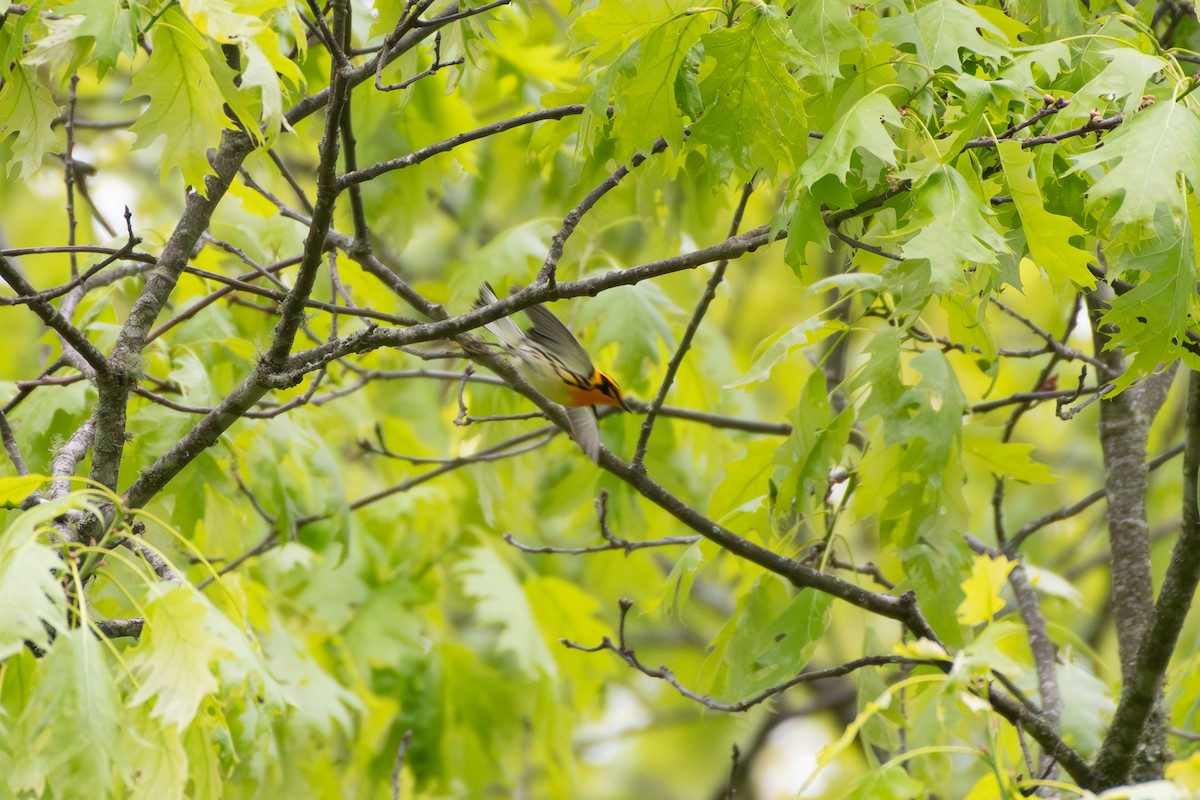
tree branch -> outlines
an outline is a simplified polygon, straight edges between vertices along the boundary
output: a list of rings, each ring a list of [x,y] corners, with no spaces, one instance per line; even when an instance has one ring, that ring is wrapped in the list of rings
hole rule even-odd
[[[347,172],[338,179],[339,188],[344,188],[352,184],[368,181],[387,172],[414,166],[434,156],[451,150],[465,143],[487,138],[502,132],[541,121],[561,119],[583,113],[584,107],[581,103],[548,109],[541,109],[462,133],[412,152],[407,155],[382,162],[354,171]]]

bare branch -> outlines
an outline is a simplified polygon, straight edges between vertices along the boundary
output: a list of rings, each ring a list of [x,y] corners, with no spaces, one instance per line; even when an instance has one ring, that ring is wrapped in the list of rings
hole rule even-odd
[[[462,19],[484,13],[490,10],[510,4],[513,0],[493,0],[493,2],[484,5],[448,15],[440,18],[436,21],[436,24],[443,25],[451,21]],[[423,27],[434,23],[427,22],[423,20],[418,20],[414,23],[416,27]]]
[[[23,458],[8,419],[4,412],[0,409],[0,437],[17,474],[21,476],[28,475],[29,471]]]
[[[71,492],[71,480],[79,463],[84,459],[93,445],[95,432],[95,420],[88,420],[79,427],[66,442],[59,448],[51,462],[50,473],[53,479],[48,496],[51,500],[62,497]]]
[[[1000,141],[1010,139],[1018,132],[1049,116],[1056,114],[1070,104],[1070,100],[1060,97],[1056,98],[1048,94],[1043,97],[1043,106],[1023,121],[1014,124],[998,135],[980,137],[967,141],[961,149],[996,147]]]
[[[413,729],[408,729],[403,735],[397,753],[392,775],[393,800],[399,800],[400,796],[401,785],[400,780],[407,750],[410,744],[413,733]]]
[[[447,139],[412,152],[408,155],[386,161],[342,175],[338,180],[339,187],[344,188],[350,184],[367,181],[387,172],[416,165],[434,156],[451,150],[466,143],[490,137],[502,132],[533,123],[548,120],[558,120],[583,113],[584,108],[583,104],[577,104],[547,109],[542,109],[456,135]]]
[[[679,694],[712,710],[737,713],[745,711],[799,684],[846,675],[865,667],[894,665],[909,666],[925,665],[943,668],[944,662],[893,655],[866,656],[831,668],[801,672],[789,680],[772,686],[746,699],[731,703],[725,703],[695,692],[685,687],[665,665],[652,669],[641,662],[625,638],[625,619],[633,602],[624,598],[620,603],[621,614],[618,642],[614,642],[605,635],[597,646],[585,646],[566,639],[559,640],[567,648],[587,652],[611,651],[636,670],[649,677],[664,681],[673,687]]]
[[[144,618],[133,618],[98,620],[93,621],[94,627],[104,636],[109,639],[124,638],[140,638],[144,627]]]
[[[1015,553],[1029,536],[1050,524],[1076,515],[1105,497],[1106,491],[1102,488],[1091,493],[1075,503],[1060,508],[1027,523],[1009,540],[1004,549],[1007,554]],[[1167,450],[1146,463],[1146,469],[1151,472],[1184,452],[1184,444],[1179,444]]]
[[[577,555],[620,550],[627,556],[635,550],[668,546],[690,545],[702,539],[702,536],[674,537],[666,537],[654,540],[642,541],[631,541],[615,536],[607,524],[607,506],[608,492],[602,489],[595,503],[600,533],[606,544],[579,548],[564,548],[547,546],[533,547],[517,542],[511,534],[505,533],[502,538],[509,544],[526,553],[541,554],[554,554]]]
[[[375,88],[380,91],[386,92],[402,90],[411,86],[420,80],[433,75],[445,68],[465,64],[465,59],[461,57],[448,62],[442,62],[440,53],[441,43],[441,37],[440,32],[435,35],[433,51],[433,61],[430,67],[408,79],[395,84],[382,84],[382,70],[387,52],[386,39],[381,52],[382,56],[378,61],[378,66],[375,77]],[[347,162],[347,172],[353,172],[357,167]]]
[[[772,240],[768,225],[763,225],[717,244],[681,255],[622,270],[615,270],[586,280],[559,282],[553,287],[543,284],[533,284],[496,302],[456,317],[421,324],[401,330],[378,328],[365,329],[333,342],[296,353],[290,358],[284,371],[301,373],[351,353],[364,352],[383,346],[395,347],[448,338],[481,327],[488,322],[513,314],[535,304],[585,295],[592,296],[615,286],[629,285],[727,258],[731,259],[758,249]],[[783,238],[786,232],[778,232],[774,238]]]

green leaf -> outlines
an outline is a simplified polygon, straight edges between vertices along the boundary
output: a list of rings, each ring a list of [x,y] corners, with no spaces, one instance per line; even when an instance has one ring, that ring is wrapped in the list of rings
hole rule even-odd
[[[7,610],[0,617],[0,661],[22,650],[27,640],[43,648],[49,645],[48,626],[56,630],[66,627],[65,598],[55,576],[64,565],[52,549],[36,540],[39,528],[67,510],[68,504],[63,501],[42,504],[20,515],[0,537],[0,607]]]
[[[738,165],[748,176],[761,169],[768,177],[790,168],[803,157],[805,141],[803,135],[797,135],[807,124],[802,102],[804,95],[794,76],[810,71],[810,59],[791,37],[783,12],[774,6],[754,5],[733,27],[716,29],[702,37],[708,75],[699,85],[707,110],[693,126],[689,147],[707,146],[711,158]]]
[[[841,55],[847,51],[859,51],[865,49],[867,43],[865,37],[850,20],[851,13],[856,13],[853,0],[815,0],[795,10],[789,17],[791,31],[799,45],[810,54],[814,62],[814,70],[826,92],[832,88],[834,83],[841,75]]]
[[[611,672],[600,665],[579,658],[557,644],[562,638],[591,643],[613,634],[610,628],[600,621],[601,603],[597,597],[571,582],[555,576],[534,576],[523,582],[523,590],[546,643],[553,649],[564,685],[569,686],[575,702],[585,705],[593,701],[602,693],[606,679],[611,678]]]
[[[969,426],[964,429],[963,443],[965,453],[993,475],[1008,477],[1021,482],[1034,483],[1047,483],[1054,482],[1055,478],[1047,465],[1033,460],[1030,455],[1036,449],[1033,444],[1003,441],[980,430],[980,426]]]
[[[70,27],[61,29],[75,44],[86,43],[90,45],[92,60],[98,64],[96,76],[102,80],[109,70],[116,67],[121,56],[131,58],[135,55],[137,27],[130,6],[122,0],[78,0],[62,8],[59,12]],[[61,41],[51,41],[48,37],[37,43],[31,53],[32,63],[50,63],[48,56],[56,54],[61,58]]]
[[[1178,217],[1164,210],[1159,215],[1156,226],[1158,237],[1125,254],[1110,253],[1110,259],[1120,264],[1124,273],[1143,276],[1137,286],[1115,297],[1102,320],[1116,329],[1107,346],[1124,348],[1127,358],[1127,370],[1114,382],[1119,392],[1135,380],[1180,357],[1189,358],[1191,353],[1181,346],[1181,340],[1192,321],[1197,300],[1194,288],[1197,276],[1194,236],[1189,215]]]
[[[1028,575],[1030,584],[1042,595],[1062,599],[1081,609],[1085,608],[1083,595],[1080,591],[1069,579],[1047,569],[1037,567],[1025,560],[1024,568]]]
[[[55,797],[106,797],[113,784],[113,764],[120,754],[116,746],[120,729],[120,704],[116,685],[103,657],[104,647],[92,631],[84,628],[64,629],[60,630],[42,665],[41,678],[23,714],[39,745],[41,765],[45,768],[47,784]],[[51,736],[56,731],[70,731],[70,735]]]
[[[149,713],[143,712],[140,716],[136,714],[121,727],[120,750],[123,754],[122,771],[127,786],[131,788],[129,796],[133,800],[185,800],[184,788],[189,776],[189,761],[182,742],[180,728],[171,724],[162,724],[151,719]]]
[[[1006,240],[986,221],[994,214],[960,173],[949,165],[938,165],[932,173],[914,189],[915,199],[912,222],[894,235],[898,237],[917,232],[901,246],[906,259],[928,261],[932,272],[931,289],[935,292],[944,292],[950,285],[963,279],[964,271],[977,264],[995,266],[1001,253],[1007,252]]]
[[[6,76],[0,89],[0,140],[15,135],[11,158],[6,171],[9,177],[22,181],[26,180],[40,168],[44,156],[58,147],[58,140],[50,125],[58,113],[58,108],[48,90],[29,75],[21,64],[15,64]]]
[[[295,61],[280,52],[277,35],[271,30],[261,32],[253,39],[243,38],[239,40],[244,54],[244,63],[241,79],[241,88],[258,91],[261,110],[261,120],[265,128],[264,135],[267,143],[272,143],[284,124],[284,102],[291,95],[283,89],[300,90],[304,85],[304,77]]]
[[[919,781],[910,775],[903,765],[897,764],[870,771],[855,783],[851,791],[843,796],[847,800],[913,800],[917,798],[927,796],[926,787]]]
[[[776,576],[768,575],[759,578],[739,602],[739,608],[713,640],[713,658],[718,659],[724,671],[722,687],[730,702],[743,699],[753,693],[792,677],[802,669],[817,641],[825,631],[830,619],[831,596],[810,590],[801,590],[793,596],[785,583]]]
[[[611,101],[615,107],[614,134],[629,143],[632,149],[647,151],[658,136],[664,137],[674,151],[682,147],[684,128],[680,100],[676,93],[678,77],[689,51],[707,27],[700,15],[684,15],[656,27],[629,49],[636,52],[625,78],[611,86],[612,94],[603,100],[605,107]],[[596,93],[589,105],[595,114]],[[607,108],[600,110],[600,114],[607,114]]]
[[[353,719],[364,711],[360,699],[330,675],[293,635],[285,629],[282,620],[274,619],[270,626],[270,632],[262,637],[262,644],[272,676],[278,679],[280,692],[292,710],[293,720],[319,737],[332,737],[338,729],[345,735],[353,736],[357,730]],[[263,723],[268,726],[272,723],[268,716]]]
[[[1104,139],[1104,146],[1076,156],[1070,172],[1088,171],[1098,167],[1103,170],[1087,194],[1087,207],[1108,224],[1130,226],[1136,236],[1151,228],[1159,209],[1163,208],[1176,215],[1184,214],[1186,200],[1179,181],[1181,175],[1193,187],[1200,186],[1200,121],[1185,103],[1163,100],[1136,114]]]
[[[912,589],[916,592],[922,611],[941,639],[952,647],[962,646],[964,640],[963,631],[958,621],[956,611],[964,597],[960,584],[961,579],[970,573],[973,555],[960,536],[948,532],[944,533],[930,528],[930,536],[921,538],[910,545],[902,545],[898,550],[904,570],[904,581],[897,586],[897,590]],[[936,521],[930,509],[923,509],[923,522]]]
[[[638,38],[667,19],[687,9],[692,4],[687,0],[610,0],[585,7],[581,4],[577,8],[586,9],[574,19],[570,29],[570,37],[578,46],[590,48],[589,60],[603,60],[626,48],[629,41]]]
[[[222,109],[228,94],[221,84],[231,81],[232,71],[215,69],[214,59],[219,57],[212,47],[176,9],[168,8],[153,27],[153,52],[145,65],[134,75],[125,100],[147,95],[151,102],[133,126],[140,147],[147,147],[161,137],[166,138],[160,162],[163,180],[172,169],[179,169],[185,181],[201,194],[205,192],[204,177],[212,172],[206,154],[209,149],[217,146],[223,130],[234,127]]]
[[[177,586],[164,590],[154,587],[151,601],[146,605],[144,633],[128,662],[140,685],[129,701],[134,707],[154,698],[152,716],[181,730],[192,721],[203,698],[217,691],[218,685],[212,663],[230,654],[219,639],[206,630],[205,624],[209,609],[190,587]]]
[[[1060,722],[1064,741],[1077,749],[1085,757],[1089,757],[1099,748],[1116,707],[1114,699],[1108,686],[1080,664],[1069,662],[1056,664],[1059,687],[1062,698],[1062,713]]]
[[[1103,69],[1076,92],[1072,98],[1072,104],[1058,114],[1048,127],[1046,132],[1055,132],[1068,129],[1087,119],[1093,110],[1110,108],[1118,101],[1123,101],[1117,108],[1127,116],[1137,113],[1148,88],[1148,81],[1167,67],[1168,62],[1160,56],[1143,53],[1131,45],[1101,50],[1097,55],[1106,61]]]
[[[851,168],[851,157],[857,151],[872,155],[885,164],[895,167],[897,147],[885,128],[885,124],[902,128],[902,121],[898,112],[887,97],[877,92],[872,92],[855,101],[826,132],[812,153],[802,166],[800,172],[803,184],[810,187],[825,176],[833,176],[844,185]]]
[[[204,36],[222,42],[236,41],[244,37],[252,37],[265,28],[265,22],[259,15],[281,4],[269,0],[181,0],[180,6],[188,18]]]
[[[882,419],[884,448],[869,449],[858,466],[863,488],[856,493],[856,504],[862,505],[862,513],[879,513],[881,530],[885,543],[895,542],[907,548],[923,537],[935,537],[940,548],[967,516],[968,511],[963,493],[964,474],[960,456],[962,420],[967,404],[952,367],[940,350],[925,350],[908,364],[923,376],[916,386],[906,388],[899,378],[900,363],[896,333],[877,334],[871,348],[872,358],[854,382],[855,387],[870,386],[870,393],[860,406],[859,419],[865,421],[877,416]]]
[[[818,369],[812,371],[801,392],[800,401],[792,415],[792,431],[786,442],[777,448],[775,462],[789,469],[784,476],[775,475],[779,491],[774,503],[788,519],[794,519],[798,513],[808,524],[820,525],[818,522],[808,523],[824,510],[821,506],[830,489],[830,469],[841,464],[854,422],[854,408],[849,404],[838,413],[834,412],[824,371]]]
[[[658,285],[651,282],[643,282],[634,286],[620,287],[592,299],[580,308],[579,319],[581,324],[595,323],[595,330],[588,347],[599,368],[611,374],[623,388],[643,391],[649,388],[650,372],[646,366],[660,361],[660,345],[673,349],[675,345],[674,335],[665,316],[679,311]],[[605,365],[597,354],[609,343],[616,343],[618,348],[615,359]]]
[[[996,61],[1009,55],[1009,49],[1000,43],[1008,40],[1004,31],[987,19],[974,7],[950,0],[936,0],[919,7],[915,12],[903,11],[895,16],[883,18],[879,21],[877,38],[914,53],[918,62],[933,70],[948,67],[957,71],[964,71],[964,63],[959,51],[964,51],[972,57]]]
[[[725,385],[724,389],[748,389],[760,384],[768,379],[772,370],[796,349],[810,346],[846,329],[845,323],[835,319],[825,319],[819,316],[815,316],[776,335],[762,348],[744,377],[738,381]]]
[[[1057,285],[1067,281],[1086,287],[1094,286],[1096,279],[1087,268],[1094,259],[1093,254],[1072,244],[1073,239],[1084,240],[1087,232],[1071,218],[1050,213],[1044,207],[1041,193],[1030,171],[1034,161],[1034,154],[1013,141],[1004,141],[998,148],[1006,182],[1022,225],[1031,259],[1045,270],[1051,281]]]
[[[1001,75],[1018,86],[1040,85],[1043,80],[1053,81],[1060,73],[1063,67],[1069,65],[1071,60],[1071,50],[1064,42],[1052,41],[1042,44],[1025,48],[1013,53],[1013,60],[1002,69]],[[1038,71],[1035,76],[1034,69]]]
[[[775,452],[778,446],[776,442],[767,439],[746,444],[744,455],[726,460],[722,478],[710,495],[708,506],[708,516],[723,522],[727,516],[750,503],[765,503],[768,482],[775,467]]]
[[[476,600],[475,613],[480,625],[496,625],[500,631],[495,645],[498,652],[511,655],[521,670],[528,675],[535,676],[540,673],[549,676],[557,675],[557,666],[540,632],[525,593],[505,562],[489,547],[481,546],[470,549],[456,571],[466,594]]]

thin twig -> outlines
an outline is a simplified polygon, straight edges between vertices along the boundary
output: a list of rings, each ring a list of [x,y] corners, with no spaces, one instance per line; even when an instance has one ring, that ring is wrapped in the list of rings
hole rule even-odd
[[[633,169],[645,162],[648,157],[640,152],[636,152],[630,160],[629,166],[622,164],[586,195],[565,217],[559,230],[552,239],[550,249],[538,274],[536,281],[552,287],[556,281],[556,270],[567,240],[576,229],[583,216],[587,213]],[[668,144],[665,138],[659,137],[652,145],[649,155],[656,155],[664,151]]]
[[[412,738],[413,730],[409,728],[403,735],[397,752],[392,775],[393,800],[399,800],[401,791],[401,776],[406,754]]]
[[[1030,535],[1052,523],[1073,517],[1106,496],[1105,489],[1099,489],[1072,504],[1062,507],[1029,522],[1022,526],[1008,541],[1003,550],[1008,556],[1017,553],[1023,543]],[[1152,471],[1184,452],[1184,444],[1178,444],[1145,463],[1148,471]]]
[[[505,457],[517,455],[542,446],[560,431],[557,426],[543,426],[534,430],[518,435],[471,455],[452,459],[434,469],[391,487],[364,497],[350,503],[349,510],[354,511],[396,494],[405,492],[432,479],[466,465],[496,460],[496,456]],[[322,517],[304,517],[297,520],[297,526],[316,521]],[[519,446],[531,443],[524,447]]]
[[[430,67],[412,77],[395,84],[382,84],[382,66],[385,61],[381,58],[378,62],[380,66],[375,78],[375,88],[380,91],[388,92],[406,89],[422,79],[433,75],[445,68],[465,64],[465,59],[461,57],[448,62],[442,62],[440,53],[441,43],[441,36],[440,32],[434,36],[433,55],[433,61]],[[357,167],[347,162],[346,167],[347,172],[353,172]]]
[[[1029,117],[1022,121],[1011,126],[1003,132],[997,135],[980,137],[969,140],[963,145],[962,149],[982,148],[995,147],[1001,141],[1012,138],[1016,133],[1047,117],[1057,113],[1065,108],[1070,104],[1070,100],[1060,97],[1056,98],[1048,94],[1043,97],[1043,105]]]
[[[511,534],[505,533],[502,538],[509,544],[523,552],[537,554],[552,554],[577,555],[620,550],[627,556],[635,550],[668,546],[690,545],[704,538],[698,535],[683,537],[666,537],[654,540],[640,541],[631,541],[614,535],[607,523],[607,506],[608,492],[602,489],[595,503],[600,533],[606,544],[577,548],[564,548],[547,546],[537,547],[525,545],[515,540]]]
[[[344,188],[352,183],[367,181],[387,172],[416,165],[434,156],[451,150],[465,143],[487,138],[508,130],[546,120],[558,120],[583,113],[585,107],[581,104],[576,104],[548,109],[542,109],[465,132],[412,152],[405,156],[399,157],[351,172],[342,175],[338,181],[340,187]]]
[[[645,469],[644,460],[657,415],[662,406],[703,319],[716,296],[717,290],[724,278],[730,259],[723,259],[718,262],[694,311],[675,352],[669,362],[657,393],[647,408],[631,462],[636,469]],[[748,200],[754,189],[753,179],[744,185],[730,225],[728,236],[732,237],[738,233]]]
[[[513,0],[496,0],[485,5],[458,12],[442,17],[436,20],[436,24],[442,25],[450,21],[454,21],[478,15],[487,11],[510,4]],[[430,25],[435,23],[418,19],[414,24],[415,27],[422,27]]]
[[[23,458],[11,427],[6,415],[0,409],[0,437],[3,441],[4,446],[17,474],[21,476],[28,475],[29,471]]]
[[[0,277],[20,294],[30,298],[27,305],[40,318],[46,326],[52,329],[60,336],[63,343],[64,357],[71,358],[73,353],[78,361],[75,365],[85,371],[91,370],[99,377],[107,377],[111,372],[108,360],[85,335],[82,331],[46,300],[40,298],[32,299],[38,294],[34,288],[7,258],[0,256]]]
[[[1107,370],[1106,366],[1095,358],[1076,349],[1068,347],[1057,337],[1014,309],[997,299],[992,297],[990,303],[1018,321],[1033,333],[1044,341],[1049,348],[1061,359],[1070,361],[1081,360],[1091,365],[1098,370]],[[1067,325],[1067,335],[1074,326],[1074,319],[1070,319]]]

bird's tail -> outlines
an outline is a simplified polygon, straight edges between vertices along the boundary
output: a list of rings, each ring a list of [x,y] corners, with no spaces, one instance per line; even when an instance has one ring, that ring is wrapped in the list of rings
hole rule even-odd
[[[598,462],[601,444],[599,434],[599,430],[594,409],[590,406],[578,407],[567,406],[565,409],[569,424],[571,436],[592,461]]]
[[[497,337],[508,349],[516,349],[526,336],[511,318],[504,317],[485,324],[484,328]],[[492,286],[488,282],[484,282],[480,289],[479,296],[474,305],[475,309],[498,302],[498,298]]]

